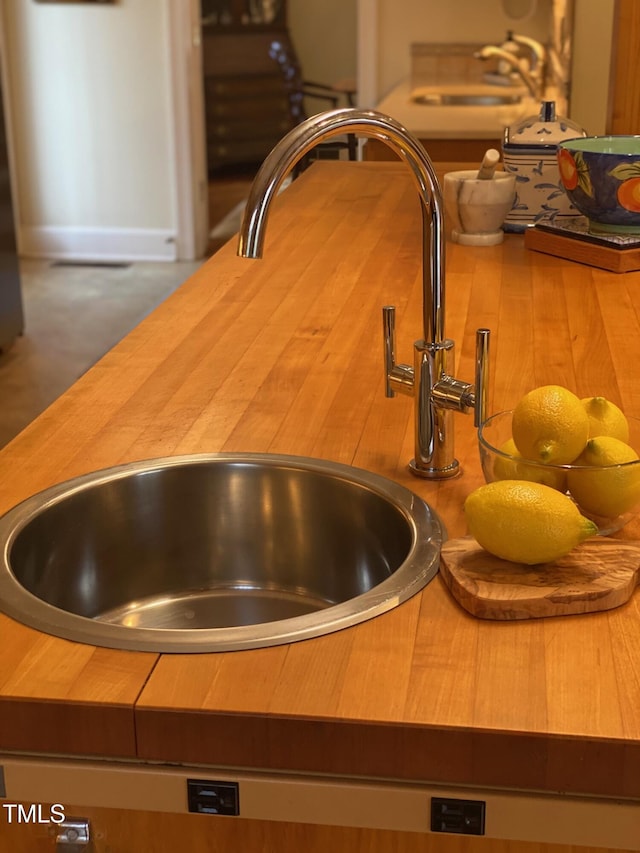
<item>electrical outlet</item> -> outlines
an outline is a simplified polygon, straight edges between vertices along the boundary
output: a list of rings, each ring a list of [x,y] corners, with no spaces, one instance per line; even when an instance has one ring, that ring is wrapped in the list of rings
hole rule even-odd
[[[187,779],[188,808],[189,812],[204,814],[235,816],[239,815],[239,784],[234,782]]]
[[[433,832],[475,835],[484,835],[486,802],[480,801],[445,798],[431,798],[431,831]]]

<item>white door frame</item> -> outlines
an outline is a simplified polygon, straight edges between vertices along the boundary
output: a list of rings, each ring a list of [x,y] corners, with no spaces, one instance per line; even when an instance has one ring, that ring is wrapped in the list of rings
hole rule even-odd
[[[174,164],[172,179],[176,228],[176,261],[198,260],[205,256],[208,239],[208,187],[205,136],[203,81],[199,0],[165,0],[167,43],[166,47],[169,58],[171,96],[172,102],[171,129]],[[20,224],[19,198],[14,153],[14,135],[12,118],[16,111],[11,99],[6,50],[5,6],[0,2],[0,72],[3,88],[10,175],[18,249],[20,254]]]
[[[200,0],[168,0],[168,46],[171,72],[172,118],[172,129],[175,167],[174,172],[174,194],[176,214],[176,260],[197,260],[205,255],[209,233],[208,210],[208,184],[205,133],[204,104],[204,90],[201,41]]]

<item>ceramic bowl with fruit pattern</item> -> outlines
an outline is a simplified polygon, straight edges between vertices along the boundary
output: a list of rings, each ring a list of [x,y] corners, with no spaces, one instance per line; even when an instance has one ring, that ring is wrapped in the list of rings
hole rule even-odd
[[[585,137],[562,141],[558,144],[556,153],[562,185],[571,202],[578,211],[589,219],[589,232],[596,234],[640,234],[640,135]]]

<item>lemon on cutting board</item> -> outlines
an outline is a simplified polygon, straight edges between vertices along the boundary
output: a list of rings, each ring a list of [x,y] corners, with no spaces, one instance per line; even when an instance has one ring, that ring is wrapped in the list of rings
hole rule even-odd
[[[558,385],[544,385],[536,388],[524,395],[514,409],[512,419],[512,433],[515,444],[520,454],[530,460],[553,464],[569,464],[583,451],[589,435],[589,417],[580,399],[568,389]]]
[[[547,485],[521,480],[502,480],[480,486],[469,495],[463,506],[470,533],[485,550],[497,557],[514,562],[530,565],[551,562],[567,554],[582,541],[597,533],[597,526],[590,520],[582,516],[575,504],[569,497]]]
[[[583,452],[574,464],[588,467],[572,469],[568,476],[568,489],[584,511],[603,517],[614,518],[630,510],[640,502],[640,464],[626,464],[636,462],[639,458],[635,450],[624,442],[614,437],[602,435],[589,440]]]
[[[626,417],[617,405],[602,396],[593,396],[580,400],[589,418],[590,429],[589,438],[600,436],[611,436],[625,442],[629,442],[629,424]]]

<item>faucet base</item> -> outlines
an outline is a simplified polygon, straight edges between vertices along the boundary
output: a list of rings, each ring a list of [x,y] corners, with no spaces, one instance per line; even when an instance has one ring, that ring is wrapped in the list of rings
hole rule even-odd
[[[437,480],[454,478],[463,471],[457,459],[454,459],[448,466],[436,468],[423,467],[419,466],[414,457],[409,463],[408,468],[413,475],[424,479],[430,479]]]

